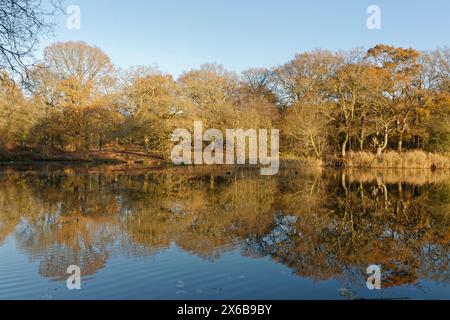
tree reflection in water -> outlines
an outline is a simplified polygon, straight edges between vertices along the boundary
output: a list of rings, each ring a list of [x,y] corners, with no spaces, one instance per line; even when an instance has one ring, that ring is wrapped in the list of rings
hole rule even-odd
[[[0,176],[0,244],[9,236],[14,236],[21,252],[40,264],[39,271],[42,276],[58,280],[66,279],[66,266],[73,264],[79,265],[85,275],[91,275],[107,265],[108,259],[120,253],[132,256],[146,256],[165,249],[174,243],[183,250],[209,260],[219,259],[224,252],[239,247],[244,255],[252,257],[270,257],[294,270],[300,276],[318,280],[337,278],[345,282],[364,281],[367,265],[381,264],[383,272],[383,287],[415,283],[420,279],[429,279],[444,283],[449,283],[449,245],[450,181],[447,174],[428,171],[334,172],[315,170],[285,169],[276,177],[261,177],[258,170],[235,168],[230,172],[207,168],[178,168],[152,172],[122,171],[112,167],[99,167],[95,168],[46,166],[38,169],[8,167],[2,169]]]

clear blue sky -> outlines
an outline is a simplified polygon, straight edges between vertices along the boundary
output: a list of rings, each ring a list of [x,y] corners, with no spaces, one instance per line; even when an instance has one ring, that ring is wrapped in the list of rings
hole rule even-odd
[[[197,67],[204,62],[216,62],[222,64],[229,70],[240,71],[249,67],[270,67],[282,64],[292,58],[296,53],[318,48],[336,50],[362,46],[367,48],[380,43],[423,49],[431,49],[449,44],[450,32],[450,0],[393,0],[389,1],[373,0],[315,0],[126,0],[66,0],[66,6],[73,4],[81,8],[81,30],[67,30],[65,16],[58,20],[55,38],[43,41],[42,47],[54,41],[82,40],[100,47],[108,54],[116,65],[124,68],[133,65],[158,65],[161,70],[178,76],[181,72]],[[382,30],[369,30],[366,26],[366,9],[371,3],[381,7]]]

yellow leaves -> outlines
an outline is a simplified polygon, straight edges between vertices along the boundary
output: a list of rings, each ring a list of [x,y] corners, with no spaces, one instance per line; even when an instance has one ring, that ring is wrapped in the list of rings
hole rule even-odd
[[[58,87],[61,93],[60,101],[59,103],[62,108],[67,108],[82,109],[87,107],[90,99],[91,99],[92,83],[88,83],[84,85],[78,81],[75,77],[70,77],[59,82]]]
[[[225,71],[222,66],[214,64],[205,64],[200,69],[187,72],[180,76],[178,81],[181,87],[182,93],[194,101],[200,110],[205,110],[222,104],[232,97],[234,91],[237,86],[237,80],[234,74]]]
[[[171,142],[169,136],[175,127],[190,127],[195,119],[202,120],[207,126],[222,129],[239,127],[248,128],[284,128],[282,147],[287,153],[325,155],[356,148],[367,150],[392,148],[394,144],[404,138],[406,147],[424,147],[429,135],[430,119],[446,113],[450,108],[445,51],[426,56],[412,49],[378,45],[367,52],[359,48],[343,52],[317,50],[296,55],[294,59],[279,67],[271,69],[248,69],[239,76],[216,64],[206,64],[197,69],[187,71],[177,79],[152,67],[136,67],[125,71],[115,70],[108,56],[98,48],[82,42],[54,43],[46,48],[43,61],[31,70],[33,97],[29,100],[24,98],[21,91],[5,73],[0,73],[0,133],[11,132],[13,127],[21,127],[16,131],[33,131],[31,140],[26,138],[27,132],[8,139],[35,147],[50,147],[63,150],[85,149],[110,144],[133,145],[155,151],[165,151]],[[9,120],[13,109],[19,110],[13,121],[26,123],[22,127]],[[30,112],[24,112],[24,106],[29,107]],[[306,110],[299,111],[304,105]]]

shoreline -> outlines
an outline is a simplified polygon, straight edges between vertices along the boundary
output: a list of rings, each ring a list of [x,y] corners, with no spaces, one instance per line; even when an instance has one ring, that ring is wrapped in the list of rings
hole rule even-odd
[[[349,168],[360,169],[411,169],[434,170],[446,170],[450,169],[450,156],[440,153],[432,153],[419,150],[405,151],[407,152],[388,151],[380,156],[373,153],[365,152],[349,152],[346,158],[335,156],[328,156],[323,159],[310,158],[306,158],[285,154],[280,156],[280,169],[306,167],[332,168],[339,169]],[[144,168],[149,167],[167,168],[176,167],[170,160],[164,157],[161,153],[149,152],[139,149],[111,149],[101,151],[95,150],[90,150],[83,153],[79,152],[51,152],[48,156],[44,156],[41,152],[35,152],[32,150],[25,152],[19,152],[7,151],[0,155],[0,165],[11,164],[23,164],[27,165],[52,163],[78,165],[112,165]],[[228,167],[245,167],[250,165],[222,165]],[[191,165],[195,167],[207,166],[205,165]]]

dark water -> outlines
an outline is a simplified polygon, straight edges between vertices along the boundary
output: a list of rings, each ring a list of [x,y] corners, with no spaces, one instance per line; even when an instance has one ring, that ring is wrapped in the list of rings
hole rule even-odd
[[[449,256],[450,226],[450,178],[447,173],[417,172],[325,172],[308,169],[284,169],[275,177],[261,177],[258,170],[234,169],[229,172],[217,169],[170,169],[158,171],[125,171],[112,167],[91,167],[47,166],[0,167],[0,299],[254,299],[355,299],[362,298],[407,299],[450,299]],[[366,268],[372,264],[381,265],[383,290],[368,290]],[[79,265],[82,273],[82,289],[70,291],[66,286],[68,265]]]

